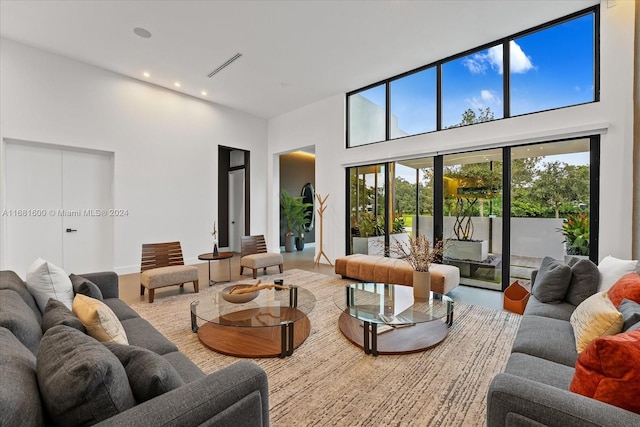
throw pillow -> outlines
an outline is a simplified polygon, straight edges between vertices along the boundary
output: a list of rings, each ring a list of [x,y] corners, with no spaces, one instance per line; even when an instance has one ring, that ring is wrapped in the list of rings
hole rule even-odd
[[[160,355],[141,347],[125,345],[114,343],[105,343],[104,345],[118,358],[124,367],[135,398],[138,403],[144,402],[162,394],[184,385],[185,383],[173,366],[164,358]]]
[[[617,307],[625,298],[640,303],[640,275],[634,272],[625,275],[620,278],[608,291],[609,296],[614,305]]]
[[[597,292],[600,278],[600,274],[597,265],[588,259],[582,259],[572,258],[568,265],[571,267],[571,277],[569,286],[565,296],[565,300],[573,305],[577,306],[589,297]]]
[[[41,311],[43,313],[49,298],[53,298],[63,302],[70,310],[74,296],[73,289],[70,279],[62,269],[43,259],[39,258],[33,262],[28,271],[26,278],[26,282],[27,288],[34,297]]]
[[[570,385],[570,391],[614,405],[636,413],[640,413],[640,351],[640,330],[597,339],[592,342],[579,357],[576,365],[574,377]]]
[[[25,303],[21,296],[12,290],[6,289],[1,289],[0,294],[0,326],[7,329],[26,347],[34,354],[36,354],[42,335],[41,325],[32,309]]]
[[[581,353],[591,341],[598,337],[616,334],[622,330],[623,323],[623,319],[622,315],[611,302],[606,292],[600,292],[588,298],[574,310],[570,318],[570,322],[574,332],[577,352]]]
[[[81,321],[63,304],[59,301],[55,300],[51,297],[45,308],[42,321],[42,332],[44,333],[53,326],[62,325],[73,327],[83,333],[87,333],[85,328]]]
[[[7,329],[0,326],[0,370],[2,377],[0,391],[0,409],[1,419],[0,424],[4,426],[38,426],[45,425],[43,406],[40,395],[36,375],[36,357]]]
[[[102,293],[97,285],[85,278],[74,274],[71,274],[69,277],[71,281],[75,295],[79,293],[98,300],[102,301],[103,297]]]
[[[611,256],[607,256],[599,263],[598,267],[601,277],[600,283],[598,291],[604,291],[608,290],[623,276],[634,271],[637,265],[637,260],[622,260]]]
[[[627,299],[623,299],[621,303],[618,307],[618,309],[621,313],[623,317],[623,327],[622,331],[626,331],[631,328],[635,324],[640,322],[640,304],[633,301]]]
[[[532,293],[540,302],[547,303],[561,303],[564,299],[570,283],[571,277],[571,268],[562,262],[549,257],[545,257],[542,262],[535,279],[532,289]]]
[[[85,327],[88,334],[97,340],[103,342],[115,342],[123,344],[128,344],[126,333],[121,323],[117,317],[109,307],[101,301],[86,296],[81,294],[77,294],[73,301],[72,311],[78,317]]]
[[[101,343],[75,329],[59,324],[49,329],[43,336],[36,360],[37,377],[42,398],[54,424],[68,426],[91,425],[109,418],[134,406],[135,402],[124,368],[117,358]]]

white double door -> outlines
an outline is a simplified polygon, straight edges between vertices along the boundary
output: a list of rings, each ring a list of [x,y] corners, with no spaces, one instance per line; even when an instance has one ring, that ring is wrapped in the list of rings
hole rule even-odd
[[[109,270],[113,269],[113,175],[113,153],[83,151],[15,141],[5,141],[5,201],[2,213],[5,226],[3,268],[13,270],[24,278],[29,266],[36,258],[41,257],[63,268],[68,273],[78,273]]]

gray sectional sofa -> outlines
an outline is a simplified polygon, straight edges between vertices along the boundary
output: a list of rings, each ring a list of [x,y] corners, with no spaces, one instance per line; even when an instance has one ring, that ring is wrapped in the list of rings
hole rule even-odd
[[[65,414],[64,423],[51,415],[48,406],[66,394],[71,385],[58,383],[53,390],[59,390],[60,396],[44,396],[43,386],[56,376],[42,373],[46,363],[37,355],[60,356],[57,340],[52,347],[50,342],[61,338],[77,340],[83,351],[67,350],[70,357],[81,357],[88,353],[84,348],[102,351],[108,347],[62,322],[43,333],[42,328],[43,316],[22,279],[12,271],[0,271],[0,369],[2,376],[0,383],[0,426],[31,426],[65,424],[93,424],[108,426],[269,426],[268,386],[266,374],[256,363],[242,361],[208,375],[204,373],[149,323],[118,298],[118,276],[113,272],[86,274],[82,276],[97,285],[102,294],[103,301],[117,316],[126,332],[130,346],[141,347],[161,356],[160,364],[170,365],[179,375],[180,386],[143,402],[133,401],[132,405],[106,419],[101,412],[104,404],[85,396],[84,407]],[[60,363],[84,364],[77,380],[87,382],[87,378],[99,377],[108,379],[116,374],[108,369],[95,376],[93,364],[71,359]],[[143,371],[148,367],[144,364],[133,365],[137,371]],[[48,352],[43,353],[46,339]],[[128,382],[132,381],[127,369]]]
[[[573,329],[569,319],[577,306],[565,301],[560,303],[544,303],[531,294],[520,324],[505,371],[495,376],[490,385],[487,398],[487,426],[556,426],[560,427],[581,426],[640,426],[640,415],[612,405],[571,392],[569,388],[575,372],[574,367],[578,358]],[[536,280],[533,274],[532,283]]]

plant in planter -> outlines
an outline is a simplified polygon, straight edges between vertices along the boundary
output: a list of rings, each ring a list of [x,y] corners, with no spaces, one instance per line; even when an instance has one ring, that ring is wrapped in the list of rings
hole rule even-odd
[[[562,228],[558,229],[565,237],[566,249],[566,255],[589,256],[589,216],[583,213],[576,214],[578,215],[568,214],[563,223]]]
[[[358,222],[358,230],[359,236],[353,237],[353,253],[360,253],[374,255],[384,255],[384,216],[380,215],[375,217],[370,213],[363,213]]]
[[[443,241],[437,241],[432,248],[431,241],[424,235],[418,235],[417,237],[409,236],[408,243],[397,240],[390,244],[390,252],[397,254],[407,262],[413,269],[413,283],[414,297],[418,299],[424,299],[429,298],[430,292],[430,276],[429,269],[432,264],[441,258],[444,250],[444,246]]]
[[[285,235],[285,248],[286,252],[293,252],[294,245],[296,234],[299,239],[303,239],[304,226],[307,222],[310,213],[307,209],[307,207],[312,204],[302,202],[302,196],[290,196],[286,190],[282,190],[281,197],[281,205],[283,212],[284,219],[286,224],[287,231]]]

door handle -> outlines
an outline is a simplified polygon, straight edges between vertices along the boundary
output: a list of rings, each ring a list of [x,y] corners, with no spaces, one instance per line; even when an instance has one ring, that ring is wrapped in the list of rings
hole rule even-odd
[[[72,232],[76,232],[78,230],[76,229],[67,228],[66,231],[68,233]]]
[[[235,224],[235,221],[230,222],[233,224]]]

